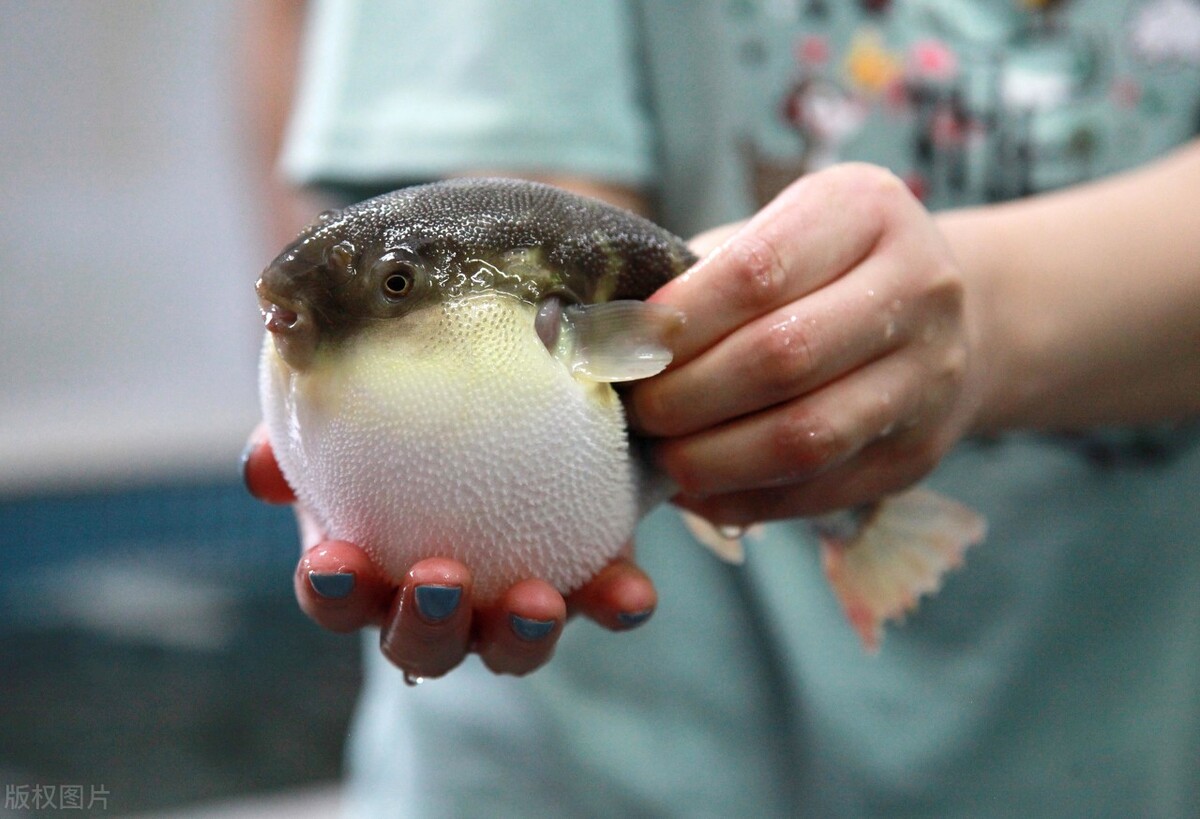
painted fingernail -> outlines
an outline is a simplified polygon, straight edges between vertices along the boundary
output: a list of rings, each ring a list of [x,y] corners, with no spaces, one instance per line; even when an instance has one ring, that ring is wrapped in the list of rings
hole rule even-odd
[[[515,634],[524,641],[536,641],[545,637],[555,628],[556,620],[537,620],[526,618],[513,614],[510,618],[510,624]]]
[[[414,599],[418,611],[425,620],[432,623],[436,623],[446,620],[456,611],[462,596],[462,589],[458,586],[449,586],[425,584],[414,587]]]
[[[617,614],[617,619],[620,624],[627,628],[632,628],[640,625],[650,618],[654,611],[654,608],[650,608],[636,612],[621,612]]]
[[[353,590],[355,583],[355,576],[352,572],[322,573],[311,570],[308,574],[309,582],[313,589],[319,596],[329,599],[342,599],[348,596]]]

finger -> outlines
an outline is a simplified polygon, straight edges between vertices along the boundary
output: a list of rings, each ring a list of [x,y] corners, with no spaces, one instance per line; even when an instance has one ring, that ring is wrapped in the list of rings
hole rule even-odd
[[[275,504],[287,504],[295,501],[295,495],[283,475],[267,437],[265,424],[261,424],[252,432],[242,456],[242,469],[243,479],[250,494],[262,501]]]
[[[631,427],[648,436],[686,435],[803,395],[904,345],[911,337],[915,319],[905,308],[904,281],[891,258],[872,256],[851,272],[806,297],[749,322],[681,368],[632,386],[627,398]]]
[[[518,582],[505,593],[496,606],[483,613],[479,624],[477,649],[485,665],[495,673],[522,675],[532,672],[548,661],[552,656],[566,618],[566,604],[563,598],[553,587],[541,580],[530,579]]]
[[[472,625],[471,574],[463,564],[447,558],[430,558],[417,563],[410,570],[385,620],[381,636],[381,652],[394,664],[404,671],[408,678],[429,678],[442,676],[458,665],[468,652]]]
[[[681,308],[688,321],[672,342],[675,367],[687,362],[744,323],[807,295],[855,266],[877,243],[885,222],[883,215],[899,196],[911,198],[901,181],[884,170],[862,166],[842,166],[797,180],[714,251],[686,273],[668,283],[649,299]]]
[[[672,501],[718,525],[742,528],[761,522],[801,517],[811,517],[867,504],[910,487],[930,472],[951,446],[953,440],[930,437],[897,436],[879,441],[867,447],[854,459],[809,482],[698,498],[679,496]]]
[[[602,626],[615,631],[632,629],[644,623],[652,616],[657,604],[657,593],[652,580],[629,558],[622,557],[612,562],[583,587],[568,597],[568,609],[571,614],[580,613]]]
[[[380,624],[395,594],[395,587],[358,546],[342,541],[325,541],[307,550],[298,563],[294,578],[294,590],[301,609],[312,619],[324,628],[337,632],[350,632],[368,625]]]
[[[699,497],[781,486],[810,480],[852,459],[870,443],[914,426],[921,417],[929,396],[924,363],[912,354],[885,357],[847,375],[834,384],[803,397],[694,435],[661,441],[655,447],[656,463],[688,496]]]

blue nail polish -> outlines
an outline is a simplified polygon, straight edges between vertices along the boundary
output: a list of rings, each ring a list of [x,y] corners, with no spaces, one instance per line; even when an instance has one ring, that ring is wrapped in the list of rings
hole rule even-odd
[[[462,596],[462,589],[458,586],[449,586],[425,584],[414,587],[414,599],[418,611],[425,620],[436,623],[446,620],[456,611]]]
[[[510,624],[515,634],[523,640],[534,641],[544,638],[554,629],[557,620],[537,620],[521,617],[515,614],[510,616]]]
[[[650,618],[654,611],[653,607],[642,611],[634,612],[621,612],[617,614],[617,619],[620,624],[627,628],[632,628],[641,624]]]
[[[347,597],[353,590],[355,583],[355,575],[349,572],[329,573],[322,573],[310,571],[308,575],[309,582],[313,589],[319,596],[329,599],[341,599]]]

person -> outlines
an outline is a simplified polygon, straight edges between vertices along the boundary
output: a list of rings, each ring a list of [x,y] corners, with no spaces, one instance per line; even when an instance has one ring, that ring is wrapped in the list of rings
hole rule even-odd
[[[283,161],[292,180],[347,200],[440,176],[497,171],[540,178],[632,205],[692,240],[703,261],[653,296],[689,316],[671,370],[627,392],[630,427],[654,439],[658,465],[682,487],[674,503],[723,525],[760,524],[743,567],[724,566],[694,547],[675,510],[665,505],[643,521],[632,550],[567,601],[536,578],[518,584],[491,610],[471,605],[469,567],[444,559],[419,562],[397,590],[353,544],[329,541],[301,512],[305,552],[295,577],[299,603],[319,624],[342,631],[381,626],[368,640],[366,682],[349,753],[348,809],[360,815],[1112,815],[1191,816],[1200,812],[1200,511],[1200,221],[1200,4],[1186,0],[1131,2],[696,2],[685,12],[661,2],[391,4],[329,0],[312,8],[302,82]],[[922,481],[985,514],[990,533],[940,591],[888,636],[878,657],[864,656],[825,582],[805,517],[870,501]],[[292,499],[259,433],[246,468],[253,491],[269,499]],[[449,676],[411,689],[396,666],[412,677]]]

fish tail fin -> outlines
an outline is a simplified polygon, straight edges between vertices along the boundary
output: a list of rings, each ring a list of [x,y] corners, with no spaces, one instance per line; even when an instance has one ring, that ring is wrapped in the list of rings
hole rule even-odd
[[[837,513],[813,521],[821,540],[824,571],[847,616],[869,654],[878,651],[885,622],[901,618],[916,607],[920,596],[938,591],[943,574],[961,564],[965,550],[985,537],[986,524],[982,517],[956,501],[925,489],[914,489],[885,499],[858,512]]]

